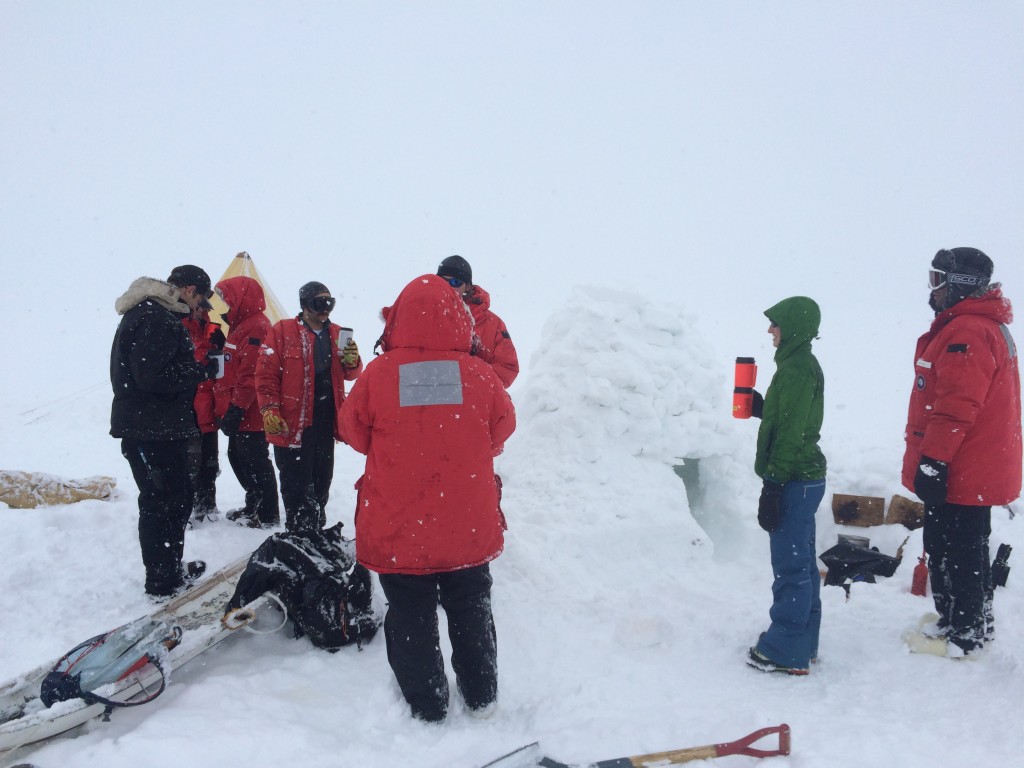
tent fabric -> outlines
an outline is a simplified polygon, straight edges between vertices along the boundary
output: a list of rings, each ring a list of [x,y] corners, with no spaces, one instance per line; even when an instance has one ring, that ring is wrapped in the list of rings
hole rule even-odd
[[[68,504],[87,499],[109,500],[117,483],[113,477],[97,476],[79,480],[62,478],[42,473],[34,473],[18,471],[0,470],[0,501],[13,509],[28,509],[40,506]]]
[[[274,294],[260,273],[251,257],[246,251],[237,254],[219,280],[240,276],[245,276],[255,280],[262,286],[265,296],[266,306],[264,313],[272,325],[292,315],[286,312],[283,306]],[[230,330],[222,318],[228,307],[215,292],[210,302],[213,306],[212,314],[216,316],[226,336]]]

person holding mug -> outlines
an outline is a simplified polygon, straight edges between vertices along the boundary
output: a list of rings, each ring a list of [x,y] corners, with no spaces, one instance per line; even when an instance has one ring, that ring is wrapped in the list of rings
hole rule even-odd
[[[769,535],[772,568],[774,576],[770,626],[748,652],[746,663],[761,671],[805,676],[817,654],[821,618],[820,581],[815,552],[815,514],[824,495],[826,460],[818,445],[824,410],[824,382],[822,370],[810,347],[817,335],[822,315],[816,301],[800,296],[785,299],[764,312],[770,323],[768,332],[772,336],[777,369],[763,398],[755,390],[752,415],[761,419],[754,470],[763,482],[758,508],[758,523]]]
[[[299,292],[301,312],[297,317],[280,321],[273,326],[260,349],[256,370],[256,391],[267,439],[273,446],[286,517],[285,527],[288,531],[317,530],[326,527],[326,507],[333,478],[335,440],[341,440],[340,411],[346,395],[344,382],[357,379],[363,367],[357,346],[350,336],[343,347],[339,347],[341,328],[329,320],[337,301],[323,283],[312,281],[302,286]]]

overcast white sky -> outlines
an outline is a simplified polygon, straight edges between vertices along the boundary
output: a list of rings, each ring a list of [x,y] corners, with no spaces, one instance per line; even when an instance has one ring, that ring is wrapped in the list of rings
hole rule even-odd
[[[887,397],[869,373],[872,366],[907,366],[915,338],[928,324],[923,272],[937,248],[971,244],[989,252],[1010,296],[1024,301],[1024,124],[1024,4],[1017,2],[438,2],[434,3],[64,2],[1,0],[0,10],[0,243],[8,320],[37,331],[13,333],[6,357],[45,371],[54,346],[82,384],[105,379],[115,297],[141,273],[163,278],[178,262],[200,263],[217,279],[237,250],[248,249],[286,307],[294,309],[300,284],[322,279],[342,300],[334,315],[368,348],[381,329],[375,313],[409,280],[453,252],[465,255],[512,331],[527,366],[544,321],[577,282],[619,286],[678,302],[701,317],[701,330],[722,347],[723,367],[737,354],[765,355],[762,310],[787,294],[811,294],[824,306],[821,353],[836,404]],[[9,367],[4,386],[23,399],[62,394],[70,384],[47,376],[29,393]]]

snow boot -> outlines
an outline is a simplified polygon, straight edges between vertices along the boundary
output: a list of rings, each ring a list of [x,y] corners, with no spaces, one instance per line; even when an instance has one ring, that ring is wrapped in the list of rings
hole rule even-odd
[[[763,654],[754,647],[750,647],[746,661],[747,665],[764,672],[775,672],[798,676],[804,676],[809,674],[809,668],[793,667],[789,667],[774,661]]]

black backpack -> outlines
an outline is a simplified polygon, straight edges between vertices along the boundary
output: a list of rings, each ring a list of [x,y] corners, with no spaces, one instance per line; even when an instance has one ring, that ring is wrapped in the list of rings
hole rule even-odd
[[[228,605],[228,610],[243,606],[269,591],[281,601],[292,620],[295,637],[307,636],[316,647],[332,651],[353,643],[361,646],[375,635],[382,620],[373,608],[373,586],[369,571],[355,560],[354,542],[341,535],[339,523],[331,528],[315,531],[274,533],[253,553]]]

